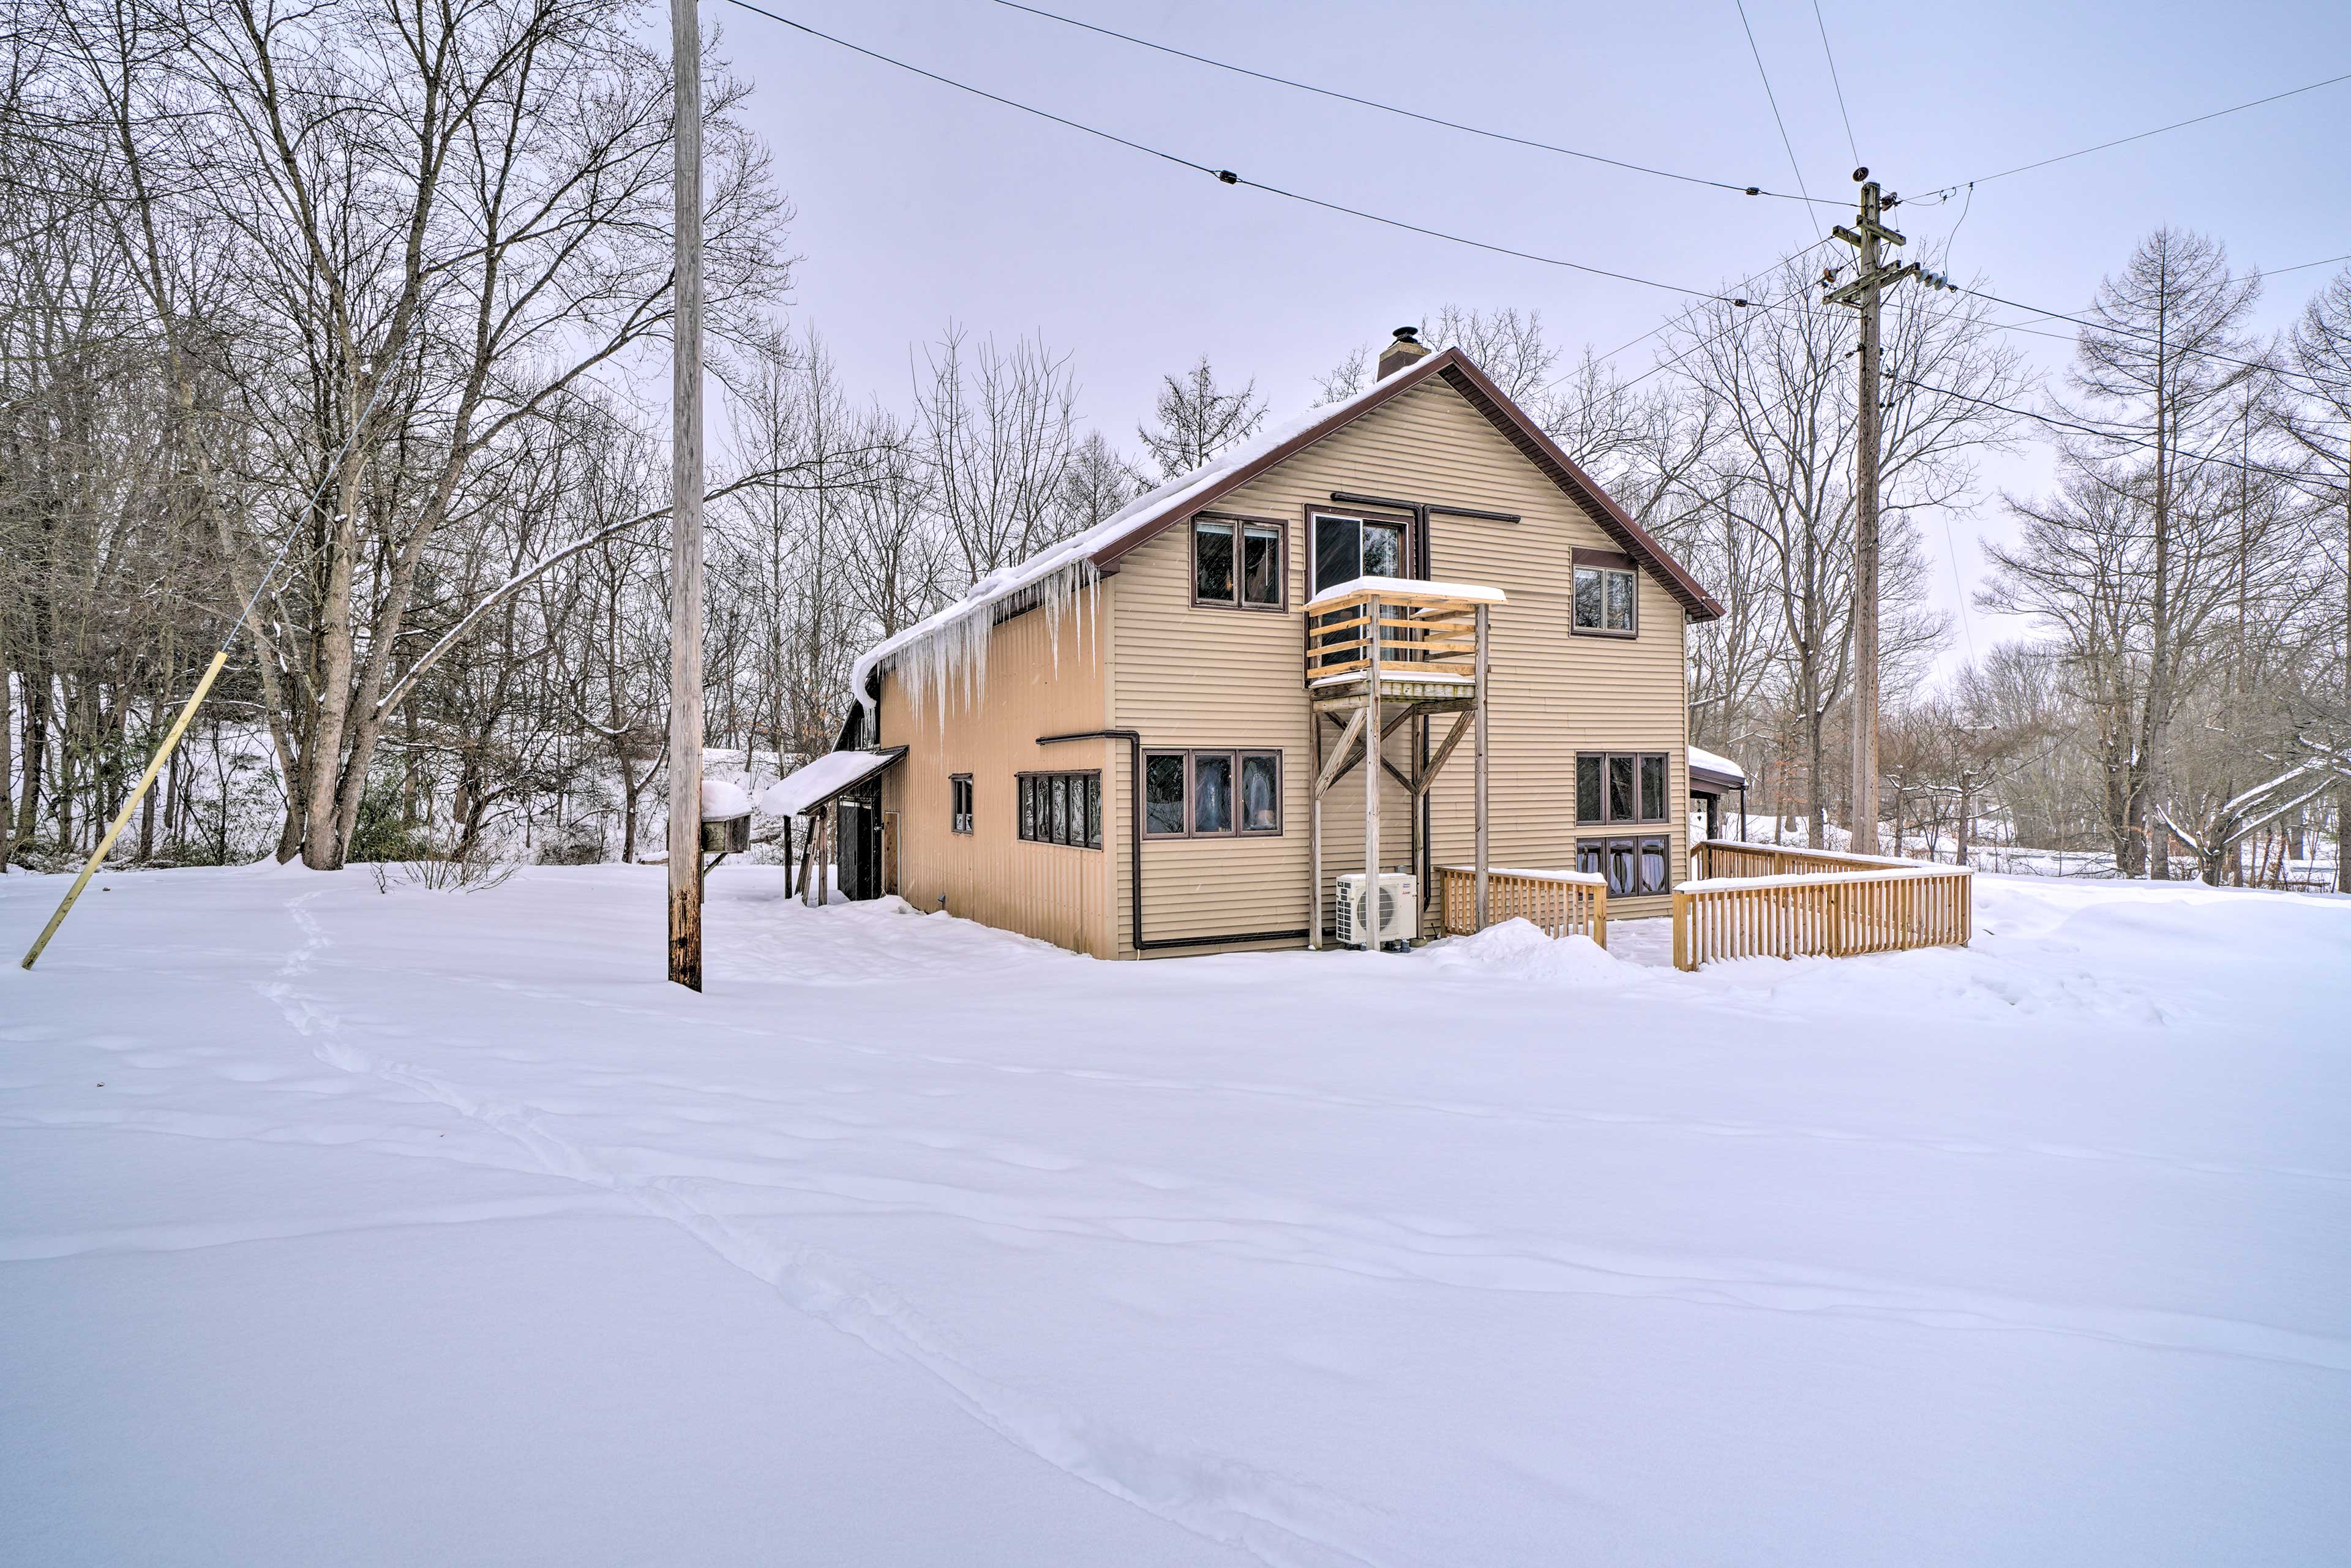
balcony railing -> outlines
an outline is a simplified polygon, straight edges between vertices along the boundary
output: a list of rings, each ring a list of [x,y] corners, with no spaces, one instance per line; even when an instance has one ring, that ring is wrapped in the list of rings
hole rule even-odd
[[[1320,594],[1306,606],[1305,684],[1317,698],[1360,694],[1376,677],[1382,694],[1424,701],[1475,698],[1481,610],[1504,600],[1500,591],[1465,585],[1409,582],[1397,580],[1361,580]]]

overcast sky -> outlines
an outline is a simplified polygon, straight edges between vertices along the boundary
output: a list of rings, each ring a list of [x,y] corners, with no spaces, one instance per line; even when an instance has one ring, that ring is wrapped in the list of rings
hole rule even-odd
[[[1036,332],[1073,357],[1084,414],[1130,447],[1160,375],[1207,353],[1226,378],[1254,378],[1280,417],[1311,402],[1316,373],[1442,306],[1539,308],[1555,342],[1610,350],[1674,311],[1676,294],[1422,238],[1217,181],[861,58],[717,0],[703,14],[754,92],[747,110],[797,210],[794,319],[821,330],[854,386],[906,403],[909,350],[952,320],[1004,338]],[[1226,74],[978,0],[762,0],[773,11],[941,73],[1249,179],[1495,243],[1695,289],[1722,286],[1813,240],[1832,211],[1702,188],[1488,141]],[[1732,0],[1611,6],[1040,0],[1047,8],[1224,60],[1581,150],[1770,191],[1797,183]],[[1861,159],[1890,190],[1917,194],[2351,70],[2351,6],[2310,3],[1895,5],[1821,0]],[[2168,222],[2220,237],[2240,267],[2273,269],[2351,251],[2351,81],[2142,141],[1979,184],[1971,203],[1907,204],[1896,219],[1917,246],[1956,233],[1949,271],[2033,305],[2077,310],[2148,229]],[[1747,14],[1812,195],[1850,200],[1854,160],[1810,0],[1748,0]],[[1979,573],[1976,537],[2004,528],[1995,494],[1955,524],[1957,571],[1939,526],[1928,533],[1945,609]],[[2274,278],[2262,306],[2263,327],[2284,325],[2332,267]],[[1989,467],[1986,486],[2038,485],[2046,464],[2026,457]],[[2065,343],[2012,334],[2037,365],[2062,367]],[[1646,343],[1614,361],[1630,373],[1651,363]],[[1979,645],[2007,631],[1975,617]]]

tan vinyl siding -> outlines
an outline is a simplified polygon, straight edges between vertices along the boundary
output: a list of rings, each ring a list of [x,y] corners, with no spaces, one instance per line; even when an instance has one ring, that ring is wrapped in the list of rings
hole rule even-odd
[[[1113,591],[1107,582],[1095,608],[1061,616],[1057,648],[1046,612],[1033,609],[994,628],[985,690],[976,705],[965,702],[960,687],[945,696],[934,690],[917,709],[898,671],[884,674],[880,704],[880,745],[909,747],[906,758],[884,777],[883,810],[898,813],[900,892],[917,910],[948,912],[1102,957],[1112,954],[1110,865],[1123,851],[1123,774],[1106,764],[1124,748],[1099,741],[1038,746],[1039,737],[1104,728],[1105,667],[1095,650],[1110,636]],[[1017,775],[1023,771],[1086,771],[1103,770],[1104,845],[1098,850],[1023,841],[1018,835]],[[960,772],[973,776],[974,832],[952,832],[950,778]]]
[[[1671,752],[1669,821],[1646,830],[1671,835],[1671,879],[1685,875],[1687,851],[1683,611],[1650,573],[1640,574],[1638,638],[1623,641],[1569,635],[1573,549],[1614,549],[1612,539],[1450,387],[1432,381],[1380,407],[1217,503],[1215,511],[1281,519],[1290,526],[1289,613],[1280,616],[1192,606],[1189,592],[1189,526],[1178,524],[1122,562],[1110,722],[1140,730],[1147,747],[1279,747],[1284,754],[1284,832],[1278,840],[1144,841],[1146,934],[1153,939],[1304,927],[1308,910],[1308,818],[1314,742],[1301,680],[1302,603],[1311,590],[1305,511],[1339,490],[1520,514],[1517,525],[1432,517],[1428,576],[1502,588],[1511,601],[1492,612],[1490,862],[1569,869],[1574,865],[1573,759],[1577,750],[1642,749]],[[1432,806],[1436,861],[1468,862],[1472,849],[1472,754],[1466,739],[1440,778]],[[1361,768],[1325,798],[1323,870],[1327,880],[1364,865]],[[1409,795],[1388,778],[1382,796],[1382,864],[1401,869],[1409,858]],[[1667,898],[1615,900],[1611,914],[1632,917],[1667,912]],[[1387,758],[1407,773],[1413,726],[1390,737]],[[1433,747],[1450,719],[1430,719]]]

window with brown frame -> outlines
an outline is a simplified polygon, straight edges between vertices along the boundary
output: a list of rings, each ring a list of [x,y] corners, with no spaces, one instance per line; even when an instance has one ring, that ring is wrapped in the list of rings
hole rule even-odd
[[[1280,836],[1281,830],[1280,752],[1273,750],[1147,750],[1144,754],[1144,831],[1150,837]]]
[[[1650,896],[1669,892],[1670,839],[1660,834],[1577,841],[1577,870],[1605,877],[1611,897]]]
[[[1365,576],[1405,578],[1410,576],[1410,527],[1405,519],[1315,510],[1309,512],[1312,573],[1310,595]]]
[[[1197,605],[1279,612],[1286,610],[1287,525],[1277,519],[1202,515],[1192,523],[1193,561],[1192,603]]]
[[[951,831],[959,834],[971,834],[975,831],[972,776],[968,774],[951,775]]]
[[[1629,638],[1637,635],[1637,576],[1631,558],[1617,552],[1576,548],[1574,551],[1571,628],[1573,634]]]
[[[1664,753],[1580,753],[1576,759],[1575,804],[1579,824],[1667,821],[1671,815],[1669,756]]]
[[[1018,836],[1021,841],[1093,849],[1102,848],[1102,807],[1101,779],[1098,771],[1042,774],[1023,773],[1017,776]]]

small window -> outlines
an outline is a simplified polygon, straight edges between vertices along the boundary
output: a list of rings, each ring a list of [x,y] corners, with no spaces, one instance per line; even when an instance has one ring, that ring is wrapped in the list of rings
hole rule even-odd
[[[1156,837],[1193,837],[1242,835],[1270,836],[1280,834],[1280,753],[1197,750],[1145,754],[1145,833]]]
[[[1586,564],[1583,556],[1602,553],[1579,551],[1573,575],[1572,631],[1583,634],[1632,636],[1637,632],[1636,576],[1629,564]]]
[[[1579,823],[1616,822],[1662,822],[1671,818],[1669,755],[1664,753],[1583,753],[1576,758],[1576,817]]]
[[[1246,753],[1241,755],[1240,831],[1244,833],[1279,833],[1280,826],[1280,757],[1278,753]]]
[[[1151,753],[1145,758],[1145,831],[1151,835],[1182,835],[1188,831],[1186,753]]]
[[[1577,820],[1581,822],[1595,822],[1606,820],[1603,810],[1602,779],[1605,758],[1596,755],[1582,755],[1577,758],[1576,792]]]
[[[1241,584],[1242,603],[1249,606],[1280,609],[1283,605],[1284,531],[1278,526],[1250,525],[1244,527]]]
[[[1286,607],[1284,582],[1286,529],[1280,522],[1203,516],[1193,521],[1192,598],[1195,604],[1280,611]]]
[[[1317,513],[1312,516],[1314,540],[1314,592],[1364,576],[1407,577],[1407,527],[1400,521]]]
[[[1023,775],[1019,779],[1020,837],[1023,841],[1085,848],[1101,848],[1100,774],[1074,773]]]
[[[973,787],[970,775],[958,774],[951,777],[951,831],[959,834],[970,834],[974,832]]]
[[[1643,895],[1659,894],[1667,892],[1667,871],[1669,861],[1669,845],[1667,840],[1661,838],[1645,838],[1638,842],[1640,891]]]
[[[1232,809],[1233,760],[1230,754],[1196,753],[1193,761],[1194,817],[1193,832],[1199,834],[1220,834],[1233,831]]]
[[[1235,601],[1234,565],[1234,527],[1231,523],[1202,520],[1194,524],[1194,598],[1200,602],[1231,602]]]

